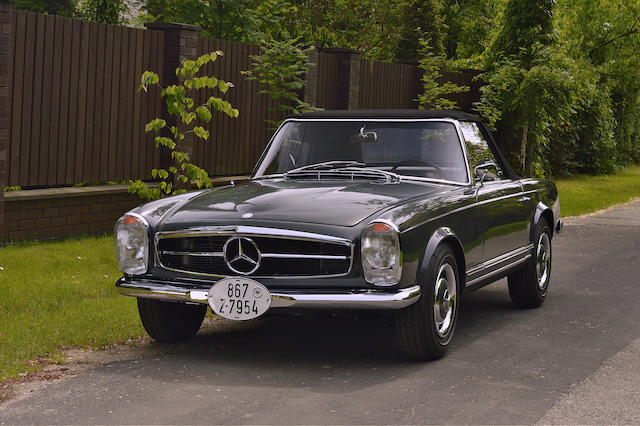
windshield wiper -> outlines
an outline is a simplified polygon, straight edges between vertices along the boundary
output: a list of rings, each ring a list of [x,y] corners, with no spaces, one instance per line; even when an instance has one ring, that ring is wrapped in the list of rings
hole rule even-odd
[[[332,161],[330,162],[314,164],[291,170],[283,175],[286,178],[299,179],[312,179],[316,180],[327,179],[370,180],[381,181],[385,183],[399,183],[400,177],[395,173],[367,167],[361,167],[365,164],[354,161],[350,162],[344,161]]]
[[[285,174],[285,176],[291,173],[296,173],[301,171],[314,170],[328,170],[342,168],[350,167],[365,166],[365,163],[360,162],[353,160],[338,160],[336,161],[329,161],[302,166],[288,171]]]

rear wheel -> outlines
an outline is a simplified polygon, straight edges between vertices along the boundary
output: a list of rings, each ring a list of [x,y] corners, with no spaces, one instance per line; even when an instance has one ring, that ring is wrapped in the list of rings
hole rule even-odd
[[[550,282],[552,253],[551,248],[551,233],[546,221],[543,220],[537,225],[534,237],[535,245],[534,250],[534,257],[529,260],[523,268],[509,275],[508,280],[509,293],[513,302],[517,307],[524,308],[534,308],[540,306],[544,301],[548,292],[548,287]]]
[[[182,303],[167,302],[153,299],[137,298],[139,314],[144,327],[148,334],[155,340],[159,342],[175,342],[185,340],[196,334],[202,323],[206,313],[207,305],[189,305]]]
[[[454,253],[448,245],[442,244],[435,251],[424,275],[421,285],[422,292],[418,302],[400,311],[396,318],[396,326],[397,334],[401,348],[406,354],[415,359],[430,360],[442,357],[446,352],[454,332],[457,321],[459,302],[458,298],[460,287],[457,264]]]

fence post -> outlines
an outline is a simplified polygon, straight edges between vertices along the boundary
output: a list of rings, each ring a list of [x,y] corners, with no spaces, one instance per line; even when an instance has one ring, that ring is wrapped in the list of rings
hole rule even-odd
[[[175,69],[185,60],[192,60],[197,58],[197,51],[198,35],[200,27],[192,25],[177,23],[153,22],[144,25],[151,30],[162,31],[164,34],[164,52],[163,79],[162,83],[163,87],[175,84],[179,84],[183,82],[185,78],[176,76]],[[188,133],[182,141],[180,147],[181,151],[188,153],[192,158],[193,154],[193,133]],[[172,123],[174,119],[168,114],[163,100],[163,117],[168,123]],[[168,168],[169,164],[162,164],[162,167]],[[165,159],[166,155],[161,157]]]
[[[10,37],[12,20],[11,15],[11,1],[7,0],[0,0],[0,244],[7,239],[5,235],[4,218],[4,190],[7,180],[7,160],[9,125],[9,76],[10,54]]]
[[[335,54],[338,60],[337,69],[337,95],[336,99],[337,109],[357,109],[359,101],[360,68],[361,58],[361,52],[356,50],[344,48],[330,48],[326,49],[321,49],[323,53]],[[317,77],[322,78],[322,76]]]

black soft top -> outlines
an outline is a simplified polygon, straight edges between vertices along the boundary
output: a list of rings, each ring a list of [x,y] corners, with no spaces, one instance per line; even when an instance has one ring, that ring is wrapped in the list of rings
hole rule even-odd
[[[477,115],[455,110],[428,110],[406,109],[404,110],[339,110],[317,111],[293,115],[288,118],[311,119],[405,119],[449,118],[458,120],[481,121]]]

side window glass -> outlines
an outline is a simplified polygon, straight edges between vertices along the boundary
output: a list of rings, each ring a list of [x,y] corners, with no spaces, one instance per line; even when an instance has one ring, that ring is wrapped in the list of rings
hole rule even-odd
[[[496,165],[498,173],[497,179],[503,179],[503,173],[500,168],[500,164],[495,157],[489,146],[488,142],[480,130],[476,123],[472,122],[460,121],[460,125],[463,135],[467,152],[471,174],[473,175],[474,168],[485,163],[492,163]]]

